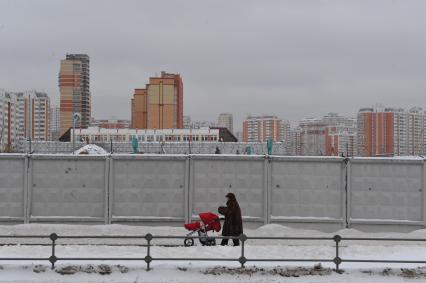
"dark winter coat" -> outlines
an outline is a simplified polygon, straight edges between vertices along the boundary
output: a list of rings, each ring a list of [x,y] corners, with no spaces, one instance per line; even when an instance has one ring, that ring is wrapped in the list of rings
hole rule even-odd
[[[226,204],[226,206],[222,206],[218,208],[219,213],[225,216],[225,219],[222,231],[222,236],[238,236],[243,233],[243,229],[241,211],[240,207],[236,199],[234,194],[231,193],[226,196],[230,196]]]

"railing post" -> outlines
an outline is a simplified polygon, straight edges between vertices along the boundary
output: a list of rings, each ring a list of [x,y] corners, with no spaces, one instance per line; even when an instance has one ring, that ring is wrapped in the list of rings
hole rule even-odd
[[[26,187],[27,193],[26,197],[27,203],[26,216],[25,214],[26,223],[30,223],[32,210],[32,202],[33,182],[33,164],[34,160],[30,154],[27,155],[28,160],[27,173],[27,180]]]
[[[104,223],[107,224],[111,224],[109,214],[110,207],[109,202],[109,176],[110,172],[109,170],[110,160],[110,156],[106,156],[104,166],[105,164],[104,177]]]
[[[149,271],[150,269],[150,263],[152,260],[152,258],[150,254],[151,241],[153,238],[152,234],[149,233],[145,235],[145,239],[147,240],[147,254],[145,258],[145,262],[147,263],[147,267],[146,271]]]
[[[188,194],[187,201],[187,209],[188,217],[187,221],[191,223],[192,218],[194,205],[193,201],[194,189],[194,171],[195,173],[194,166],[194,159],[191,155],[187,155],[188,163],[188,170],[187,189],[188,191],[187,196]]]
[[[113,211],[114,193],[115,189],[114,188],[114,182],[115,178],[114,167],[114,159],[112,155],[110,154],[108,158],[108,197],[107,201],[108,213],[107,217],[108,221],[108,224],[111,224],[113,219]]]
[[[272,188],[271,190],[272,184],[272,159],[269,155],[265,155],[264,164],[264,189],[263,187],[264,200],[263,205],[264,203],[264,223],[265,225],[271,223],[271,194]]]
[[[241,255],[239,259],[238,260],[241,265],[241,268],[244,268],[244,264],[247,262],[247,258],[246,258],[244,253],[245,243],[246,239],[247,241],[247,236],[245,234],[241,234],[239,237],[239,239],[241,242]]]
[[[421,182],[422,186],[421,191],[422,189],[422,199],[421,206],[423,218],[423,224],[426,229],[426,161],[424,158],[423,162],[422,171],[422,175],[421,173],[422,178]]]
[[[24,222],[25,224],[29,223],[29,216],[28,218],[29,213],[27,212],[29,208],[28,190],[29,190],[28,180],[29,172],[29,159],[28,154],[26,154],[24,160],[24,164],[23,177],[24,185],[23,189],[24,197],[24,207],[23,216]]]
[[[188,154],[185,159],[184,188],[184,209],[185,207],[184,216],[185,220],[188,224],[191,220],[191,212],[192,214],[190,203],[190,180],[191,176],[190,171],[190,157]]]
[[[345,208],[344,214],[345,218],[344,223],[345,228],[350,228],[351,226],[351,205],[352,201],[351,200],[352,180],[352,163],[351,159],[347,158],[345,162],[346,163],[345,174],[346,175],[345,180],[345,197],[344,210]]]
[[[52,254],[49,258],[49,262],[51,263],[51,268],[53,271],[55,263],[57,261],[57,257],[55,255],[55,242],[58,238],[58,235],[55,233],[51,233],[49,237],[51,239],[52,243]]]
[[[335,258],[333,260],[336,266],[336,272],[339,273],[340,273],[339,267],[342,261],[342,260],[339,256],[339,244],[342,239],[341,236],[337,235],[336,234],[333,238],[333,239],[335,242],[336,251],[335,254]]]

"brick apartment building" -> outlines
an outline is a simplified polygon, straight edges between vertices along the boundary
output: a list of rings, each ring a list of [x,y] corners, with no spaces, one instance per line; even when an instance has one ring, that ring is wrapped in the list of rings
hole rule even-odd
[[[289,122],[281,120],[276,116],[248,116],[243,122],[243,142],[266,142],[269,138],[276,142],[287,142],[290,137],[290,126]]]
[[[181,76],[178,74],[171,74],[163,71],[160,77],[151,77],[145,88],[141,89],[135,89],[131,103],[131,128],[140,129],[179,129],[183,128],[183,82]]]
[[[426,115],[422,108],[414,107],[407,111],[401,108],[390,108],[373,107],[369,108],[361,108],[358,113],[358,155],[365,156],[421,155],[425,154],[426,145],[425,141]]]
[[[62,60],[61,59],[59,77],[60,99],[60,137],[73,126],[73,117],[74,113],[80,113],[81,117],[80,122],[74,126],[77,128],[86,128],[89,126],[91,117],[91,104],[90,81],[90,59],[88,55],[84,54],[67,54],[66,59]]]

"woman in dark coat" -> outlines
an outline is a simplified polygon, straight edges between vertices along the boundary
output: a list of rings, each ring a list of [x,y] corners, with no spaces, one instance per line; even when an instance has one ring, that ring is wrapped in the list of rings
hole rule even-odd
[[[243,233],[243,229],[241,211],[240,207],[238,203],[234,194],[229,192],[226,196],[227,200],[226,206],[222,206],[218,208],[219,213],[225,216],[225,220],[222,231],[222,236],[239,236]],[[228,245],[228,239],[223,239],[220,245]],[[234,246],[239,246],[239,239],[233,239]]]

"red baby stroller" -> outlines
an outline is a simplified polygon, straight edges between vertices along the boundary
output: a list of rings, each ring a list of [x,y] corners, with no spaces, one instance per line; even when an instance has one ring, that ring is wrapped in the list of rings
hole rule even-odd
[[[220,219],[219,216],[211,212],[206,212],[198,214],[201,221],[194,222],[186,224],[184,224],[184,227],[191,232],[186,235],[187,237],[184,241],[185,246],[194,246],[194,239],[190,237],[192,235],[197,232],[200,237],[199,239],[201,244],[207,246],[211,246],[216,245],[216,241],[214,238],[208,237],[208,231],[214,231],[219,232],[221,229]]]

